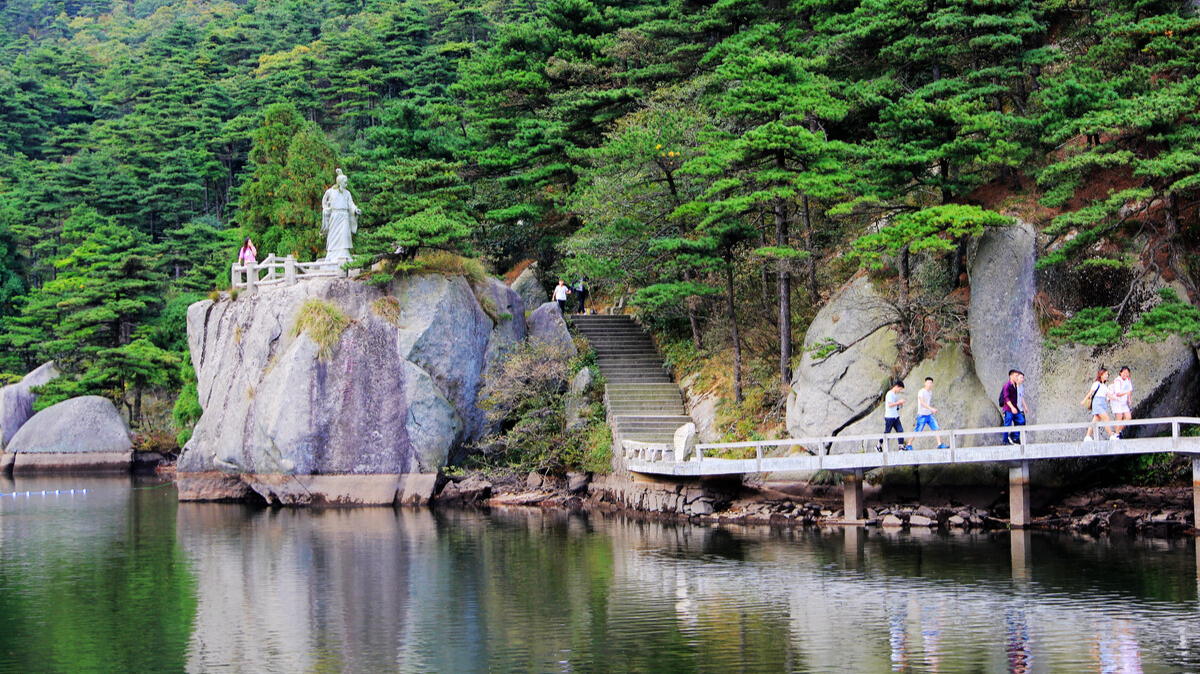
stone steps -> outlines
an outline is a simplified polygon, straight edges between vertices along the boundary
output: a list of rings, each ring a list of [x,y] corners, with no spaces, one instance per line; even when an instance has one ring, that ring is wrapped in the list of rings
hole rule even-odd
[[[596,366],[606,379],[606,399],[610,424],[617,440],[626,439],[644,442],[673,442],[674,434],[678,427],[691,421],[683,404],[682,393],[672,378],[652,338],[628,316],[572,316],[572,326],[587,338],[597,355]]]

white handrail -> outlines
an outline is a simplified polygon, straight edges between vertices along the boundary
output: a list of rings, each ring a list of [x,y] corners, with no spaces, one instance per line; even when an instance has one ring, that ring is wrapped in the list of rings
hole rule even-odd
[[[302,280],[315,278],[348,277],[347,273],[338,262],[331,263],[322,261],[308,262],[299,262],[291,255],[281,257],[275,254],[270,254],[261,263],[231,264],[231,288],[244,291],[248,294],[254,294],[259,287],[268,287],[282,285],[291,286]]]
[[[1181,430],[1185,426],[1200,426],[1200,417],[1164,417],[1107,422],[1080,422],[929,431],[918,433],[897,433],[720,443],[696,444],[694,456],[676,456],[673,443],[621,440],[620,447],[632,471],[671,474],[726,474],[786,470],[837,470],[895,465],[919,465],[925,463],[972,463],[982,461],[1001,461],[1168,452],[1200,454],[1200,437],[1184,437]],[[1110,442],[1099,439],[1100,428],[1116,426],[1167,427],[1170,434]],[[950,440],[948,448],[892,451],[889,440],[934,437],[939,435]],[[1016,432],[1021,434],[1019,443],[1007,445],[962,446],[957,439],[964,437]],[[1097,441],[1071,440],[1038,441],[1028,434],[1090,429]],[[755,448],[754,458],[746,459],[719,459],[711,457],[712,450]],[[837,443],[868,443],[868,447],[882,443],[884,451],[830,452]],[[805,454],[773,457],[766,456],[764,449],[803,446]],[[698,466],[702,463],[716,462],[705,469]]]

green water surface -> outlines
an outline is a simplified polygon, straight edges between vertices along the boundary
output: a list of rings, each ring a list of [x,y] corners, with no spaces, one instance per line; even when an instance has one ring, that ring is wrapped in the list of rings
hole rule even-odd
[[[1200,672],[1200,618],[1194,541],[1099,539],[1009,532],[965,534],[695,526],[532,510],[477,512],[419,509],[274,510],[227,504],[178,504],[172,485],[132,478],[44,478],[0,482],[0,672],[1001,672]]]

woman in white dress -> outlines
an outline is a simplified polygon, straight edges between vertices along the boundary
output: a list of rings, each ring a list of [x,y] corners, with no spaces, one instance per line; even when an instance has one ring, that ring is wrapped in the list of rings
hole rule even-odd
[[[1130,377],[1130,370],[1127,366],[1119,369],[1119,376],[1113,383],[1111,387],[1114,397],[1111,407],[1114,420],[1121,421],[1127,421],[1131,419],[1131,400],[1133,388]],[[1122,436],[1125,425],[1116,426],[1117,438]]]

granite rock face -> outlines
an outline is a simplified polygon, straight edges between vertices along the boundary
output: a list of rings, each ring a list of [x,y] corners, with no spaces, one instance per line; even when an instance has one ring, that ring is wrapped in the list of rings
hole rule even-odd
[[[486,315],[476,295],[490,297],[498,308],[519,307],[519,298],[505,287],[502,292],[489,283],[473,290],[463,277],[420,275],[398,279],[382,290],[346,279],[311,280],[232,301],[201,301],[188,309],[188,336],[203,414],[178,464],[180,474],[275,475],[350,475],[431,473],[443,466],[452,447],[481,437],[487,432],[485,417],[476,404],[489,354],[524,336],[523,311],[496,324]],[[350,319],[325,359],[307,331],[296,334],[295,324],[302,307],[312,299],[334,307]],[[291,503],[286,479],[276,489],[270,480],[259,479],[251,486]],[[218,497],[219,489],[197,490],[204,497]]]
[[[889,306],[875,291],[866,275],[860,275],[847,284],[816,316],[805,337],[801,362],[795,369],[786,409],[788,431],[792,437],[808,437],[833,435],[871,411],[879,402],[892,377],[898,354]]]
[[[70,399],[46,408],[29,419],[14,436],[7,449],[9,453],[57,453],[130,452],[132,447],[129,431],[119,412],[111,401],[99,396],[83,396]]]
[[[542,284],[537,264],[533,262],[512,282],[512,289],[523,299],[525,307],[537,307],[549,301],[549,295]]]
[[[570,357],[574,357],[578,352],[574,344],[563,316],[556,302],[546,302],[541,305],[529,316],[527,321],[529,338],[539,340],[565,353]]]
[[[890,379],[902,374],[907,385],[903,395],[908,401],[900,416],[907,431],[915,427],[917,393],[927,375],[935,379],[934,406],[939,409],[937,420],[944,429],[997,427],[1003,422],[996,400],[1011,368],[1026,373],[1025,395],[1030,411],[1028,424],[1088,421],[1091,415],[1078,406],[1098,368],[1106,365],[1115,377],[1119,366],[1129,365],[1134,377],[1134,419],[1192,413],[1200,400],[1200,387],[1195,386],[1200,367],[1195,349],[1176,337],[1152,344],[1129,339],[1105,348],[1047,345],[1038,320],[1038,307],[1066,284],[1061,270],[1036,270],[1040,234],[1029,223],[1017,222],[1014,226],[987,230],[980,238],[970,265],[969,345],[943,344],[933,356],[910,366],[900,362],[889,308],[862,274],[848,282],[816,316],[804,340],[805,351],[793,379],[787,407],[787,425],[792,437],[874,434],[882,431],[882,397]],[[924,468],[923,483],[991,483],[1004,472],[990,463],[971,467]],[[998,437],[959,438],[961,446],[998,442]],[[1065,441],[1078,438],[1064,431],[1059,438],[1045,432],[1040,441]],[[832,452],[864,451],[848,442],[832,445]],[[1153,298],[1157,289],[1152,281],[1143,294]],[[932,446],[933,438],[917,440],[917,446]],[[1053,477],[1038,475],[1039,483]]]
[[[59,376],[59,372],[53,360],[40,366],[22,378],[20,382],[0,388],[0,449],[4,449],[18,431],[33,415],[33,405],[37,397],[30,389],[48,383]]]
[[[1035,305],[1039,292],[1048,293],[1059,280],[1054,272],[1039,274],[1034,270],[1039,241],[1033,226],[1019,221],[1014,227],[990,230],[981,237],[970,272],[972,290],[969,308],[970,339],[975,369],[992,402],[997,421],[1000,417],[996,400],[1011,368],[1026,373],[1025,395],[1030,412],[1028,424],[1090,421],[1090,413],[1079,406],[1100,366],[1107,367],[1115,379],[1119,366],[1130,366],[1134,385],[1134,418],[1182,414],[1194,408],[1198,393],[1193,383],[1200,374],[1200,367],[1195,350],[1175,336],[1157,344],[1128,339],[1108,347],[1070,346],[1048,347],[1038,324]]]

